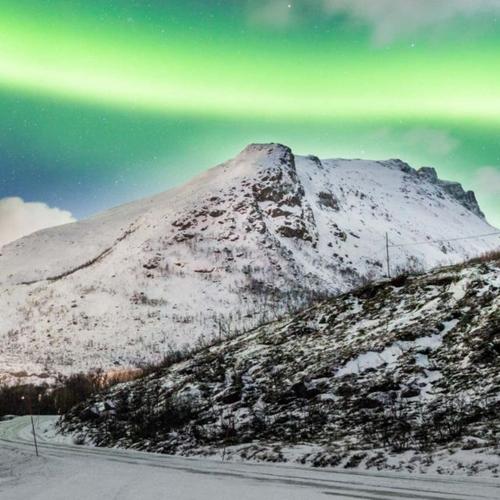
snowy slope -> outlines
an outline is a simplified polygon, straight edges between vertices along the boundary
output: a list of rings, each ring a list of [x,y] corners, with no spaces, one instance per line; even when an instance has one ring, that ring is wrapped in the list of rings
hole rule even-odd
[[[419,243],[391,249],[392,268],[450,263],[498,246],[498,239],[490,238],[426,244],[426,241],[489,233],[494,230],[483,218],[473,194],[464,192],[458,184],[440,182],[431,168],[416,171],[400,161],[324,160],[295,156],[285,145],[250,145],[234,159],[209,170],[186,185],[151,198],[121,206],[87,220],[35,233],[0,249],[0,364],[3,372],[23,376],[25,380],[101,366],[109,369],[160,357],[169,344],[193,343],[197,338],[248,328],[305,304],[312,297],[347,290],[365,276],[382,275],[385,256],[384,237],[387,231],[393,244]]]
[[[131,383],[120,384],[76,406],[63,417],[60,425],[64,431],[77,432],[98,446],[114,446],[185,455],[224,455],[237,459],[308,463],[317,466],[438,472],[442,473],[499,475],[500,383],[500,253],[495,260],[447,267],[422,275],[383,280],[319,303],[303,311],[192,354]]]

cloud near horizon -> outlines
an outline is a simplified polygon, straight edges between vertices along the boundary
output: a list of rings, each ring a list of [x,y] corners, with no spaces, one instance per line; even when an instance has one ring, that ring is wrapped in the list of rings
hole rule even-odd
[[[27,202],[18,197],[7,197],[0,200],[0,248],[4,245],[36,231],[47,228],[72,222],[76,220],[69,211],[62,210],[55,207],[49,207],[47,204],[39,202]]]
[[[487,196],[500,196],[500,168],[491,166],[486,166],[478,169],[475,176],[475,181],[476,189],[482,193]]]
[[[334,17],[342,15],[354,22],[366,25],[372,29],[372,40],[375,45],[384,45],[404,36],[414,34],[424,29],[432,29],[459,18],[468,18],[478,15],[493,15],[500,14],[500,0],[264,0],[252,4],[251,20],[257,23],[277,27],[290,26],[301,22],[308,17],[317,15]]]
[[[404,130],[399,130],[389,127],[383,127],[372,131],[366,138],[369,143],[382,143],[390,145],[406,151],[425,151],[433,155],[440,157],[448,155],[460,147],[460,141],[448,131],[443,129],[422,127],[415,127]]]

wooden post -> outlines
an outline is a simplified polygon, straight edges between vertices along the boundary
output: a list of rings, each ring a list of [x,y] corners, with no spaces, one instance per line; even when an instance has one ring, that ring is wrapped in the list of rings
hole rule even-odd
[[[389,243],[388,234],[386,231],[386,250],[387,268],[387,277],[389,278],[391,277],[390,272],[390,262],[389,247]]]
[[[31,402],[29,397],[25,398],[25,396],[22,396],[22,399],[26,401],[26,404],[28,411],[30,415],[32,430],[33,437],[36,455],[38,457],[39,455],[37,442],[35,429],[32,411],[32,407]]]
[[[35,428],[34,424],[33,415],[31,414],[30,416],[31,420],[33,437],[34,441],[36,456],[38,457],[39,455],[37,443]]]

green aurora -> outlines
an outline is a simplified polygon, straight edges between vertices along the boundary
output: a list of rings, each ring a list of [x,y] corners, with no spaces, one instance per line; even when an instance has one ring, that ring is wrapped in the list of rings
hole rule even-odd
[[[326,15],[322,0],[277,1],[139,1],[0,0],[0,197],[17,196],[56,205],[82,217],[115,204],[162,191],[235,154],[249,142],[285,142],[298,153],[313,153],[323,157],[402,158],[414,166],[435,165],[441,177],[457,180],[475,191],[490,222],[500,225],[500,196],[496,182],[500,174],[500,26],[493,14],[457,15],[438,25],[410,31],[381,42],[374,40],[372,25],[340,9]]]

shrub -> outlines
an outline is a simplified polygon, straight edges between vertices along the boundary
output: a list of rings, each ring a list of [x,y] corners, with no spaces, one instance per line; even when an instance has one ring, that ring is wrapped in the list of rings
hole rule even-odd
[[[495,261],[500,261],[500,250],[493,250],[484,253],[467,261],[467,263],[472,263],[470,264],[479,263],[483,263]]]
[[[36,414],[48,415],[64,413],[77,404],[83,402],[91,396],[116,384],[137,378],[141,372],[134,370],[107,374],[101,370],[97,370],[89,373],[79,373],[64,377],[59,377],[53,385],[45,384],[40,385],[28,384],[21,384],[10,386],[0,386],[0,417],[8,414],[25,415],[31,411]]]

